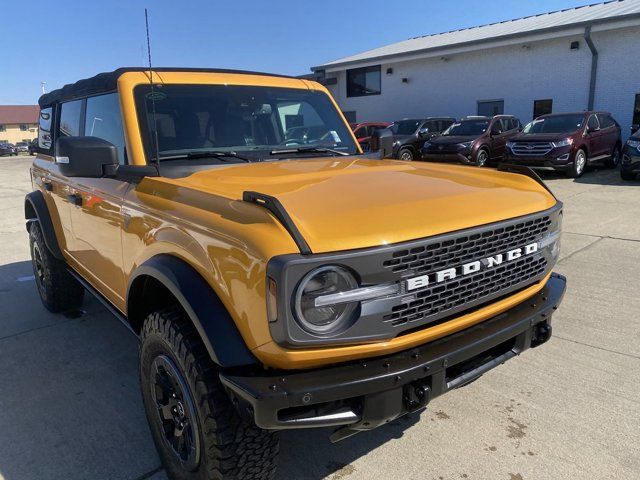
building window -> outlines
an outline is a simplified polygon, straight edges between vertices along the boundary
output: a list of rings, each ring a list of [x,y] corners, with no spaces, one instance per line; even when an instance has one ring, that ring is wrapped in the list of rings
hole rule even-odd
[[[20,131],[28,131],[28,125],[24,124],[20,124]]]
[[[347,122],[352,123],[356,123],[356,111],[344,111],[342,112]]]
[[[636,126],[640,125],[640,93],[635,95],[635,100],[633,116],[632,125]]]
[[[347,97],[352,97],[374,95],[379,95],[381,92],[381,65],[347,70]]]
[[[498,115],[504,114],[504,100],[492,100],[490,101],[478,101],[477,115],[482,116],[492,117]]]
[[[541,100],[534,100],[533,119],[537,118],[540,116],[552,113],[552,99],[545,99]]]

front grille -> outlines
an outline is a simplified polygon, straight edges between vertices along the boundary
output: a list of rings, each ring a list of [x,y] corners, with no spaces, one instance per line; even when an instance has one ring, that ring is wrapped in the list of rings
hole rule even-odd
[[[508,263],[467,276],[428,286],[405,295],[400,304],[393,307],[391,313],[383,316],[383,320],[395,327],[418,321],[422,324],[435,316],[439,318],[445,317],[448,311],[467,305],[482,303],[483,298],[493,297],[514,287],[527,284],[547,270],[547,262],[542,255],[529,255]],[[395,252],[390,260],[383,262],[384,267],[405,278],[418,275],[423,275],[495,255],[539,241],[548,233],[551,222],[550,216],[546,215],[537,218],[527,219],[520,222],[485,230],[480,233],[467,233],[449,239]]]
[[[511,149],[515,155],[530,156],[542,156],[546,154],[552,150],[553,146],[550,142],[515,142]]]
[[[384,322],[389,322],[394,327],[417,321],[427,320],[431,317],[440,314],[445,314],[447,310],[475,301],[517,285],[525,283],[541,274],[545,271],[547,263],[543,256],[532,256],[523,258],[496,268],[445,283],[427,287],[405,298],[406,303],[393,307],[392,313],[383,317]]]

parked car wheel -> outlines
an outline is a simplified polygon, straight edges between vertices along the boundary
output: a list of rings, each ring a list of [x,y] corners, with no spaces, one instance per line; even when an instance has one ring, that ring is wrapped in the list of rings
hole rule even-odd
[[[481,167],[486,166],[489,160],[489,153],[487,149],[485,148],[481,148],[476,155],[476,166]]]
[[[583,149],[579,149],[576,153],[574,158],[574,162],[572,166],[568,167],[567,172],[567,176],[574,178],[578,178],[582,176],[588,163],[587,153]]]
[[[616,145],[614,149],[610,158],[605,162],[605,166],[608,168],[617,168],[620,162],[620,147]]]
[[[621,168],[620,173],[621,179],[627,181],[632,181],[636,179],[636,174],[633,173],[629,171],[622,169]]]
[[[55,313],[79,307],[83,303],[84,293],[84,287],[68,272],[66,263],[53,256],[46,245],[42,231],[38,222],[32,222],[29,229],[30,245],[35,282],[42,302],[48,310]]]
[[[180,479],[217,480],[249,478],[258,480],[273,478],[276,468],[279,445],[277,433],[262,430],[240,418],[225,392],[217,374],[216,367],[196,331],[181,308],[173,306],[151,313],[145,320],[141,334],[140,357],[140,378],[144,406],[154,440],[170,478]]]
[[[398,154],[398,159],[405,161],[411,161],[414,159],[414,155],[411,149],[405,148],[401,148]]]

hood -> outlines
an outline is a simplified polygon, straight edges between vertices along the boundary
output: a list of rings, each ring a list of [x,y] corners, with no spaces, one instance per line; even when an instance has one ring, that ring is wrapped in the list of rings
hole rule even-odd
[[[148,179],[240,201],[244,191],[255,191],[277,197],[291,217],[314,253],[328,252],[378,246],[412,240],[516,217],[550,208],[556,203],[555,199],[531,178],[521,175],[462,166],[356,158],[341,159],[332,158],[302,159],[225,166],[199,171],[183,178],[171,179],[163,177]]]
[[[552,141],[559,141],[566,138],[574,136],[576,132],[570,133],[545,133],[527,134],[521,133],[511,138],[510,141],[532,142],[543,141],[547,142]]]
[[[468,142],[474,140],[478,138],[478,136],[437,136],[428,141],[432,144],[439,145],[450,145]]]

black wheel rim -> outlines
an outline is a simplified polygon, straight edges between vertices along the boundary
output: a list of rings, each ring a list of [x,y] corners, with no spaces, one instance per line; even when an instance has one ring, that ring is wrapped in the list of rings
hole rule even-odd
[[[616,149],[613,154],[612,157],[612,163],[615,168],[618,164],[620,155],[618,149]]]
[[[40,292],[44,291],[45,274],[45,270],[43,262],[41,253],[37,243],[34,242],[32,249],[32,258],[34,274],[36,284]]]
[[[157,412],[157,418],[160,424],[160,430],[166,444],[187,470],[193,470],[198,466],[200,454],[200,439],[194,403],[184,378],[172,360],[163,354],[154,359],[151,368],[151,385],[153,402]]]
[[[406,151],[403,151],[400,157],[401,160],[410,161],[412,160],[412,155],[410,152]]]
[[[477,162],[478,166],[484,166],[485,162],[486,164],[487,157],[487,153],[483,150],[479,152]]]

